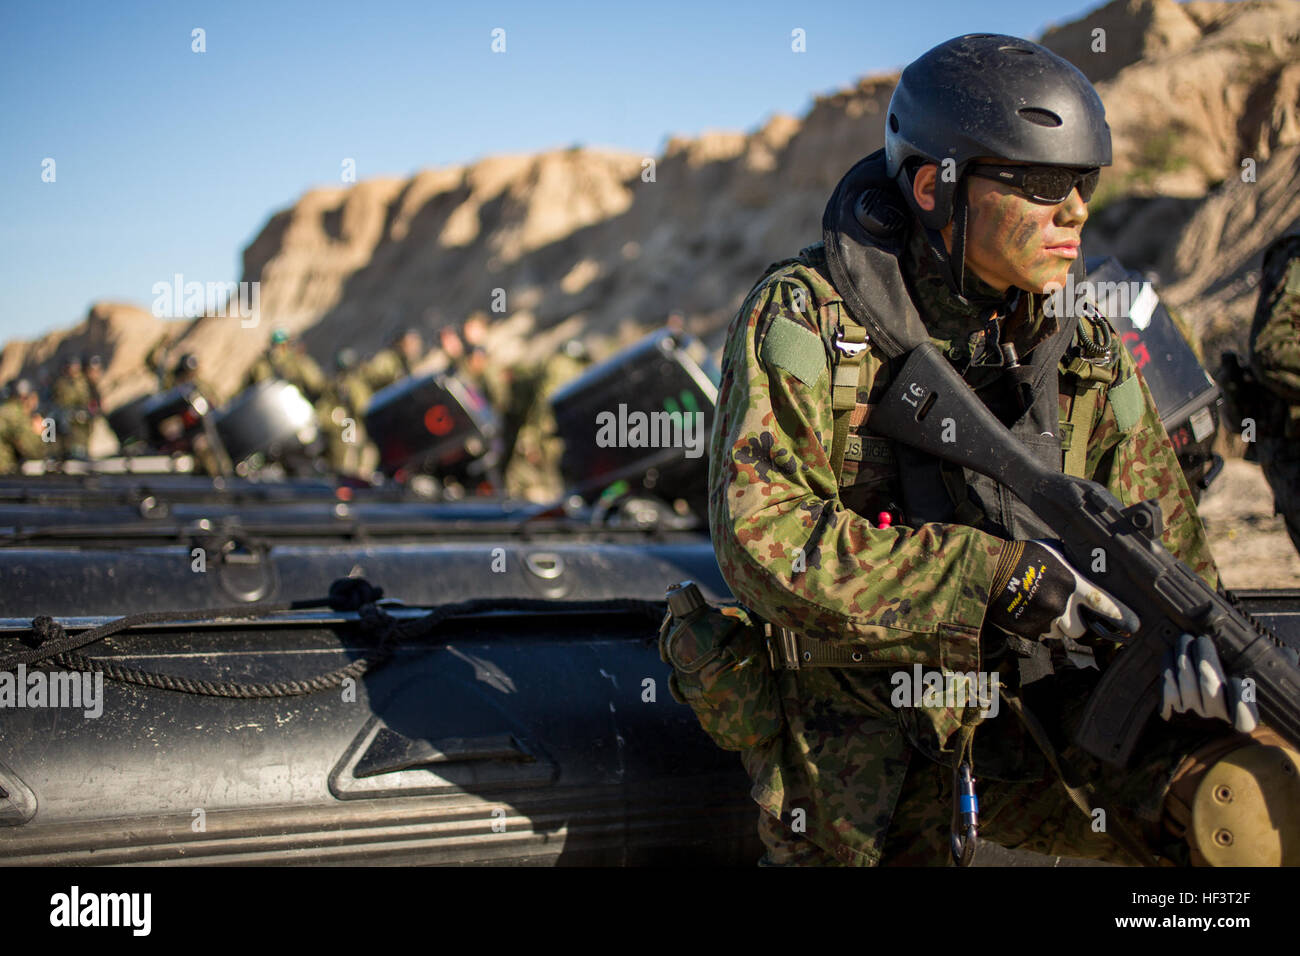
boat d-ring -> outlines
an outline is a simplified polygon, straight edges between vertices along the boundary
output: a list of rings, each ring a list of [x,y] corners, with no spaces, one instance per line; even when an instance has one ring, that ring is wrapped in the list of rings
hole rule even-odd
[[[249,603],[266,599],[278,591],[278,575],[267,546],[259,542],[246,542],[234,537],[228,537],[219,541],[216,556],[216,576],[219,587],[229,596],[239,601]]]
[[[565,565],[562,556],[554,552],[532,552],[524,556],[524,562],[529,571],[539,578],[549,581],[557,579],[564,573]]]

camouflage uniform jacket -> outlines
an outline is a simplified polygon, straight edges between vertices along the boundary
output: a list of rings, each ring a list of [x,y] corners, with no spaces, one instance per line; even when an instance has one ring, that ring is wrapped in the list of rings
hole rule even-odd
[[[329,408],[340,407],[346,410],[348,414],[358,417],[364,414],[371,398],[371,392],[361,371],[354,369],[338,373],[327,385],[321,399],[321,405]]]
[[[1251,362],[1257,378],[1279,398],[1286,408],[1276,410],[1259,410],[1266,418],[1271,412],[1276,419],[1263,428],[1264,433],[1275,432],[1270,437],[1300,440],[1300,235],[1291,235],[1275,243],[1266,254],[1261,285],[1261,294],[1251,332]]]
[[[412,367],[401,351],[395,348],[383,349],[372,357],[362,368],[362,375],[365,383],[372,393],[379,391],[412,374]]]
[[[540,501],[553,500],[564,492],[560,467],[563,445],[550,401],[555,392],[582,373],[588,364],[561,352],[549,357],[541,366],[515,378],[511,405],[501,410],[505,427],[507,464],[505,477],[508,494]]]
[[[246,375],[243,387],[247,388],[267,379],[277,378],[296,386],[309,401],[316,402],[323,395],[327,384],[325,376],[317,363],[308,356],[292,352],[282,353],[273,349],[257,360]]]
[[[843,301],[831,283],[820,244],[773,272],[752,289],[728,331],[710,458],[710,529],[720,568],[737,598],[763,618],[815,640],[854,645],[866,667],[803,669],[778,673],[787,727],[771,743],[742,754],[760,807],[789,823],[796,808],[804,810],[805,837],[847,863],[877,863],[913,750],[900,727],[900,712],[890,705],[889,671],[913,665],[965,672],[981,670],[981,635],[991,579],[1006,542],[982,530],[962,524],[877,525],[876,517],[902,499],[891,443],[871,435],[869,409],[889,384],[887,358],[868,346],[851,429],[862,446],[837,482],[830,460],[833,426],[830,375],[804,368],[801,378],[764,360],[765,340],[777,321],[791,321],[819,335],[830,356],[833,318]],[[1164,514],[1163,544],[1212,584],[1218,579],[1193,500],[1145,383],[1124,351],[1103,402],[1098,402],[1087,440],[1086,476],[1104,485],[1125,504],[1155,498]],[[914,235],[900,261],[914,301],[933,341],[956,360],[976,343],[977,318],[949,295],[924,244]],[[1051,334],[1057,320],[1044,317],[1040,297],[1021,296],[1028,308],[1018,325],[1004,330],[1023,356]],[[938,748],[945,748],[958,722],[953,710],[923,710]],[[1071,377],[1061,374],[1059,393],[1063,421],[1076,393]],[[1136,376],[1123,404],[1111,399],[1117,387]],[[977,292],[996,294],[976,278]]]
[[[0,474],[16,473],[23,460],[45,458],[45,445],[31,427],[31,419],[18,399],[9,399],[0,405]]]
[[[90,419],[90,408],[93,398],[90,383],[84,376],[79,374],[75,376],[64,374],[55,382],[51,394],[51,398],[54,404],[65,412],[70,419],[76,418],[78,424],[88,426]]]
[[[1252,369],[1262,387],[1255,396],[1260,407],[1248,410],[1257,420],[1256,457],[1273,492],[1275,511],[1282,515],[1294,546],[1300,551],[1300,233],[1279,239],[1266,251],[1259,298],[1250,336]]]

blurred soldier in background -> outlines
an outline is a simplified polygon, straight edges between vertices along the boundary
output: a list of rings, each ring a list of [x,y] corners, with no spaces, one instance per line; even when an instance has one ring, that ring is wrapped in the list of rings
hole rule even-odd
[[[463,358],[455,367],[455,374],[479,393],[499,415],[506,417],[512,402],[512,378],[511,370],[491,359],[486,349],[481,346],[474,345],[467,348]]]
[[[1294,546],[1300,551],[1300,233],[1294,233],[1277,240],[1265,253],[1259,299],[1250,334],[1251,370],[1261,389],[1256,390],[1256,407],[1243,409],[1244,414],[1256,418],[1258,460],[1274,494],[1276,512],[1283,516]]]
[[[471,348],[486,348],[487,343],[488,323],[482,313],[475,313],[465,320],[462,331],[462,337],[465,345]]]
[[[20,379],[7,389],[8,395],[0,406],[0,474],[11,474],[19,471],[22,461],[30,459],[41,459],[45,458],[46,446],[40,436],[40,422],[37,412],[38,397],[31,383],[26,379]]]
[[[170,373],[168,387],[184,385],[192,385],[202,400],[207,406],[206,416],[216,407],[214,397],[216,393],[199,375],[199,361],[197,356],[192,353],[183,353]],[[192,450],[196,464],[196,470],[212,476],[220,475],[229,471],[229,467],[223,467],[222,459],[206,431],[192,438]]]
[[[513,497],[521,497],[540,502],[555,501],[565,492],[560,470],[563,447],[550,402],[552,395],[562,386],[583,372],[591,362],[586,347],[579,339],[573,339],[530,374],[518,376],[516,396],[526,396],[526,410],[513,436],[513,447],[507,446],[505,451],[507,463],[505,475],[507,493]]]
[[[152,346],[146,356],[145,363],[150,372],[154,375],[161,390],[169,387],[172,376],[168,362],[169,346],[169,336],[165,334],[158,338]]]
[[[87,459],[92,421],[90,408],[92,396],[90,386],[82,371],[80,358],[70,357],[63,362],[59,378],[54,382],[51,397],[56,410],[59,458],[64,459],[72,458]]]
[[[464,343],[454,326],[445,326],[439,332],[439,346],[447,360],[447,371],[452,374],[461,375],[466,357],[466,351]]]
[[[515,439],[530,405],[529,372],[520,373],[519,369],[507,368],[491,359],[484,344],[487,340],[487,323],[481,315],[474,315],[465,320],[463,340],[456,331],[455,326],[447,325],[438,334],[438,344],[447,357],[447,371],[478,393],[497,415],[502,439],[502,462],[508,462]]]
[[[453,326],[446,326],[440,332],[440,345],[448,360],[448,371],[473,389],[487,402],[502,421],[505,444],[503,450],[504,460],[508,458],[515,434],[529,405],[518,397],[518,384],[512,370],[492,360],[485,346],[486,342],[487,322],[480,314],[466,320],[460,335]]]
[[[314,403],[320,400],[326,388],[325,376],[317,363],[304,353],[293,348],[288,332],[280,327],[272,332],[269,349],[256,361],[247,373],[241,387],[241,391],[269,379],[280,379],[297,387],[309,401]]]
[[[363,474],[366,470],[370,445],[364,426],[363,417],[371,396],[358,362],[356,350],[344,347],[335,354],[336,374],[327,385],[317,405],[318,419],[327,444],[327,456],[332,469],[336,474],[349,475]]]
[[[410,376],[424,354],[423,340],[419,332],[413,328],[408,328],[400,336],[395,339],[392,346],[379,352],[366,363],[362,371],[362,377],[366,386],[372,393]]]
[[[103,375],[103,362],[100,356],[95,353],[86,357],[83,362],[83,372],[85,376],[90,397],[90,409],[93,417],[100,416],[103,412],[101,387]]]
[[[199,359],[194,353],[183,353],[178,359],[168,378],[168,387],[189,384],[193,385],[211,408],[216,408],[215,395],[215,390],[199,376]]]
[[[103,417],[104,413],[101,387],[103,378],[103,360],[98,354],[90,354],[83,359],[83,373],[86,380],[89,397],[90,429],[90,440],[88,444],[88,449],[93,442],[96,421]]]

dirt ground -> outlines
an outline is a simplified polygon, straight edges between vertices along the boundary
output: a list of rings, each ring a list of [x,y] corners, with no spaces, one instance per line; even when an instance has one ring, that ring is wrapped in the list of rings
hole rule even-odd
[[[1212,551],[1225,586],[1229,588],[1259,588],[1300,587],[1300,559],[1286,531],[1281,517],[1274,515],[1272,494],[1258,466],[1239,459],[1229,459],[1221,473],[1201,499],[1200,514],[1208,532]]]

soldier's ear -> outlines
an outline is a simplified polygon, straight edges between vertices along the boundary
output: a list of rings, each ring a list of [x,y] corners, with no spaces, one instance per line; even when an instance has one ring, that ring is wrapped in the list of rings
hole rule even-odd
[[[913,197],[918,207],[928,212],[936,208],[935,190],[938,168],[936,164],[926,162],[919,167],[913,176],[912,183]]]

